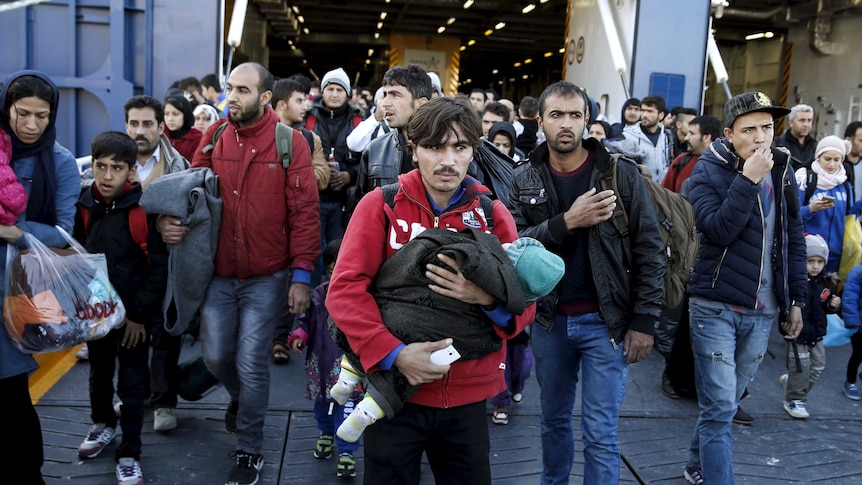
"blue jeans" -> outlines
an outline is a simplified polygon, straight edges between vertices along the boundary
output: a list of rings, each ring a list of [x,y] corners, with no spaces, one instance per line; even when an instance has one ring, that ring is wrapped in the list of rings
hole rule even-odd
[[[333,401],[324,402],[314,401],[314,415],[318,428],[322,434],[333,436],[339,453],[348,453],[353,454],[360,444],[359,440],[353,443],[347,442],[336,435],[335,432],[341,424],[352,412],[355,406],[355,402],[351,399],[343,406]],[[333,407],[330,415],[330,405]]]
[[[201,328],[200,333],[204,360],[211,373],[223,383],[232,400],[239,402],[237,421],[237,449],[251,453],[259,454],[263,441],[263,426],[269,399],[270,381],[269,357],[272,338],[279,308],[278,301],[283,297],[288,271],[285,269],[269,275],[249,278],[243,281],[215,275],[209,285],[201,310]]]
[[[584,447],[584,484],[602,484],[619,483],[620,459],[618,436],[618,416],[625,392],[628,369],[621,344],[615,349],[611,343],[608,326],[598,312],[574,316],[556,315],[552,329],[546,330],[536,325],[532,326],[532,341],[537,379],[540,389],[543,465],[541,480],[542,485],[568,484],[575,452],[572,418],[578,380],[578,371],[581,370],[582,390],[581,430]]]
[[[690,462],[701,467],[706,483],[732,485],[734,481],[732,454],[732,419],[737,409],[740,398],[744,390],[754,378],[758,367],[764,356],[768,342],[769,333],[776,320],[776,315],[745,315],[731,310],[705,307],[692,301],[689,306],[691,343],[694,356],[696,384],[699,406],[699,415],[690,448]]]

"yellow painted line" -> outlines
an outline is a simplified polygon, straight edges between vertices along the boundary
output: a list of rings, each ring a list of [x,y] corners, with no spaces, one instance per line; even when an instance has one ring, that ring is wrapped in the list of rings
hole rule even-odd
[[[77,362],[75,355],[80,346],[78,346],[61,351],[33,355],[40,367],[29,379],[29,387],[32,403],[36,404],[40,398],[44,396]]]

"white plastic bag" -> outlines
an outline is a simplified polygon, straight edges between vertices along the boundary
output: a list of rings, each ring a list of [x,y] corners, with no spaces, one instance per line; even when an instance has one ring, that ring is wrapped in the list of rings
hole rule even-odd
[[[28,250],[19,252],[13,245],[7,245],[5,295],[3,306],[4,323],[12,340],[21,351],[27,353],[42,353],[70,348],[83,342],[100,338],[125,321],[125,308],[119,296],[109,280],[104,254],[90,254],[63,230],[57,228],[70,244],[70,249],[48,248],[28,232],[24,235]]]

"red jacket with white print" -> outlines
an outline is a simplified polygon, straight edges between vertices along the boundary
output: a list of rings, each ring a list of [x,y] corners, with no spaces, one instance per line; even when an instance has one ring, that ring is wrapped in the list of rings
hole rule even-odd
[[[372,372],[379,370],[378,363],[403,342],[390,333],[383,323],[378,306],[369,290],[381,265],[407,242],[424,230],[437,227],[458,231],[469,227],[488,230],[478,195],[492,193],[469,175],[461,184],[467,190],[459,201],[437,218],[430,205],[418,169],[399,176],[399,190],[395,197],[395,207],[392,211],[384,201],[380,187],[363,197],[352,216],[342,243],[327,297],[326,306],[338,328],[342,330],[367,371]],[[504,377],[506,353],[504,344],[499,351],[475,360],[457,361],[451,365],[449,373],[440,380],[423,385],[407,402],[437,408],[446,408],[474,403],[492,397],[506,388]],[[515,223],[508,209],[500,201],[494,201],[492,233],[503,243],[510,243],[518,237]],[[520,333],[535,318],[535,304],[530,304],[522,315],[514,315],[506,332],[488,320],[504,340]]]

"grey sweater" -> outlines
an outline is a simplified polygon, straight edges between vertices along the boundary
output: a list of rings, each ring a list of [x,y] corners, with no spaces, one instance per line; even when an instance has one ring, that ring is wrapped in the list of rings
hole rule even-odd
[[[190,229],[179,244],[169,246],[168,279],[166,295],[162,307],[164,313],[166,330],[172,335],[179,335],[183,333],[203,302],[206,290],[214,272],[214,260],[217,248],[222,212],[222,203],[218,189],[218,178],[210,168],[193,168],[179,172],[167,174],[152,182],[141,197],[140,204],[146,212],[177,217]]]

